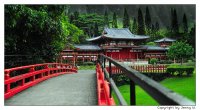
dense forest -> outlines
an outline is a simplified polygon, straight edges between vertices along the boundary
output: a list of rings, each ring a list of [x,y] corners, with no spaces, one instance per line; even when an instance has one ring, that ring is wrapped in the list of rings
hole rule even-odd
[[[89,43],[85,41],[86,38],[93,37],[100,35],[104,27],[117,28],[129,28],[132,33],[142,35],[149,35],[150,39],[147,41],[148,43],[160,38],[166,37],[170,37],[189,44],[195,49],[195,5],[5,5],[5,57],[6,67],[10,67],[15,66],[21,62],[21,65],[29,64],[33,63],[50,62],[56,61],[60,51],[65,47],[69,47],[73,48],[73,44],[82,43]]]

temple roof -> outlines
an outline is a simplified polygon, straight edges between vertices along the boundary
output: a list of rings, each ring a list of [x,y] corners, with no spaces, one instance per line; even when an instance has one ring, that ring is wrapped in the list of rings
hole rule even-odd
[[[101,50],[101,49],[98,45],[94,45],[84,44],[78,44],[73,46],[78,50],[91,50],[92,51],[97,50]]]
[[[128,28],[120,28],[122,29],[114,28],[104,28],[103,34],[100,36],[93,38],[87,39],[87,41],[94,41],[105,38],[118,39],[124,39],[128,40],[137,39],[146,39],[150,37],[148,36],[142,35],[138,35],[132,34]]]
[[[157,43],[164,42],[173,42],[177,40],[173,39],[165,37],[166,38],[164,38],[157,40],[153,41]]]
[[[161,51],[165,51],[169,49],[170,48],[159,47],[161,46],[154,46],[144,45],[141,47],[146,48],[147,51],[154,51],[152,50]]]

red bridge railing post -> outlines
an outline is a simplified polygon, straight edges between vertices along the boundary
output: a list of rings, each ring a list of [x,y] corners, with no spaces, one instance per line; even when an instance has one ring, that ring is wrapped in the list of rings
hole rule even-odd
[[[112,76],[112,66],[110,60],[109,62],[109,77],[111,80]],[[109,84],[110,92],[110,99],[112,96],[112,89],[111,84]]]
[[[8,80],[10,77],[10,71],[8,70],[9,71],[5,71],[5,80]],[[10,92],[10,84],[7,84],[6,87],[6,88],[5,92],[7,92],[5,93]]]
[[[34,66],[30,68],[29,71],[30,73],[35,71],[35,70]],[[35,76],[36,75],[32,76],[31,81],[34,81],[35,80]]]

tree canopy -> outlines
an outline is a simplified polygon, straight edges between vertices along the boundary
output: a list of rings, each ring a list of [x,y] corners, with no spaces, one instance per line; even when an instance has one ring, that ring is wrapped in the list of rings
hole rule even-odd
[[[138,33],[136,34],[141,35],[145,35],[145,31],[144,22],[142,11],[139,7],[138,12]]]
[[[124,10],[123,24],[123,28],[130,28],[130,20],[126,7]]]
[[[180,60],[182,63],[183,61],[183,60],[188,58],[192,56],[194,53],[194,48],[188,44],[183,42],[176,42],[172,44],[169,49],[167,53],[167,56],[172,59],[174,58]]]
[[[65,47],[66,44],[72,44],[80,41],[78,37],[84,33],[82,31],[72,24],[70,24],[68,18],[65,14],[64,12],[67,7],[68,6],[60,5],[5,5],[5,54],[8,55],[22,55],[35,56],[30,59],[41,59],[41,62],[50,62],[55,61],[57,56],[61,50]]]

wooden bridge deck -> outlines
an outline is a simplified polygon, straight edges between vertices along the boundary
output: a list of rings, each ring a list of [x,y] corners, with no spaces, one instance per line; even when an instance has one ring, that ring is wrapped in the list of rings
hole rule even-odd
[[[64,106],[71,105],[97,105],[96,81],[96,77],[95,70],[79,70],[78,73],[72,74],[68,74],[62,75],[49,79],[38,84],[32,87],[17,94],[11,98],[7,100],[5,100],[5,106],[11,106],[24,105],[24,106],[28,105],[32,106],[37,105],[42,105],[46,106],[49,105],[53,105],[57,106],[60,105]]]

